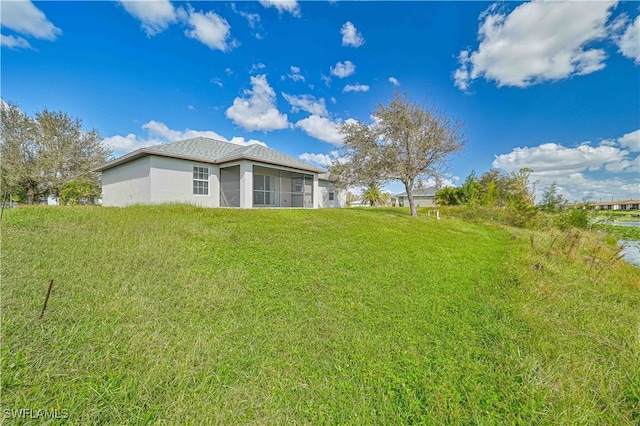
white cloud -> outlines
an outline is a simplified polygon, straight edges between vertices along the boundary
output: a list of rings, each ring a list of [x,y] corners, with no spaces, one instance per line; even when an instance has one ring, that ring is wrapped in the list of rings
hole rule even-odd
[[[256,64],[252,64],[250,71],[251,73],[259,71],[267,67],[266,66],[264,63],[254,63]]]
[[[6,27],[21,34],[40,39],[48,40],[52,41],[62,34],[62,30],[56,27],[48,20],[46,16],[41,10],[34,6],[32,2],[23,0],[24,1],[2,1],[2,13],[1,26]],[[23,43],[18,40],[12,41],[19,44]],[[18,48],[24,46],[14,46]]]
[[[553,170],[562,170],[566,172],[578,172],[586,169],[597,170],[607,164],[622,161],[628,152],[615,147],[604,145],[593,147],[588,144],[583,144],[575,148],[568,148],[555,143],[546,143],[536,147],[514,148],[511,153],[499,155],[493,162],[493,166],[509,171],[516,171],[526,166],[537,172]]]
[[[295,126],[302,129],[304,131],[310,136],[323,141],[337,145],[341,145],[343,141],[343,136],[338,132],[337,127],[340,123],[332,121],[327,117],[316,115],[312,115],[304,119],[298,121]]]
[[[124,154],[145,147],[154,145],[199,137],[203,137],[215,139],[240,145],[245,145],[258,144],[266,146],[264,142],[254,139],[246,140],[242,137],[235,136],[229,140],[214,131],[201,131],[186,129],[182,131],[171,129],[164,123],[152,120],[142,125],[142,129],[148,130],[148,138],[140,137],[132,133],[125,136],[117,135],[104,139],[104,143],[112,148],[115,152]]]
[[[606,56],[603,49],[587,48],[588,44],[606,37],[607,33],[605,25],[617,1],[571,2],[550,2],[534,1],[519,5],[508,15],[501,12],[498,5],[494,4],[481,15],[478,36],[480,43],[476,51],[464,50],[459,55],[460,68],[453,75],[457,87],[463,90],[467,89],[472,80],[483,77],[487,80],[495,81],[499,87],[504,86],[524,87],[545,81],[553,81],[577,75],[589,74],[605,67],[604,60]]]
[[[346,85],[343,90],[344,93],[351,92],[365,92],[369,91],[370,87],[367,85],[360,84],[357,84],[353,85]]]
[[[151,1],[120,1],[127,12],[140,21],[144,30],[149,37],[166,30],[170,24],[175,23],[178,19],[178,15],[175,8],[169,0],[155,0]]]
[[[327,167],[332,165],[335,157],[325,154],[306,153],[306,152],[298,156],[300,159]]]
[[[301,110],[308,112],[313,115],[322,116],[327,116],[328,114],[325,101],[323,98],[317,99],[311,95],[300,95],[302,96],[289,95],[285,93],[282,93],[283,96],[292,107],[293,111],[297,112]]]
[[[143,139],[132,133],[125,136],[116,135],[104,139],[103,142],[106,146],[110,147],[114,152],[123,154],[148,146],[159,144],[161,141]]]
[[[260,0],[261,5],[266,8],[271,7],[275,7],[279,13],[287,12],[291,13],[295,17],[300,17],[300,8],[298,2],[295,0]]]
[[[259,26],[261,18],[259,14],[255,13],[250,13],[239,10],[233,2],[231,5],[233,11],[247,20],[249,25],[251,29],[255,29]]]
[[[343,137],[338,130],[338,126],[343,123],[340,120],[334,121],[327,117],[314,114],[297,122],[294,126],[301,129],[310,136],[320,140],[326,142],[339,146],[343,143]],[[344,122],[352,122],[354,119],[348,119]]]
[[[350,21],[347,21],[341,28],[340,32],[342,35],[342,45],[347,46],[358,47],[364,44],[365,41],[362,35]]]
[[[232,104],[226,111],[226,116],[237,124],[248,130],[259,130],[266,131],[278,129],[282,129],[288,127],[288,119],[286,114],[281,114],[276,107],[276,96],[274,91],[269,85],[265,75],[251,76],[252,89],[244,91],[245,98],[237,97]]]
[[[615,40],[621,53],[626,57],[634,60],[634,63],[640,65],[640,16],[638,16],[632,23],[628,25],[624,33]]]
[[[341,62],[336,63],[335,67],[330,67],[331,74],[335,76],[340,78],[344,78],[349,76],[355,73],[355,65],[349,61]]]
[[[223,87],[223,83],[220,78],[219,78],[215,77],[217,78],[213,78],[209,81],[214,84],[215,84],[220,87]]]
[[[541,200],[543,190],[554,182],[559,186],[561,194],[570,201],[576,200],[577,201],[602,201],[614,199],[627,199],[639,197],[638,189],[640,186],[640,181],[637,177],[633,178],[633,174],[619,175],[611,175],[603,177],[593,176],[583,172],[567,173],[559,172],[544,172],[532,174],[531,178],[536,182],[535,193],[537,200]]]
[[[632,152],[640,152],[640,129],[636,130],[636,131],[628,133],[617,139],[617,142],[623,147],[627,149]]]
[[[332,81],[330,77],[326,76],[323,74],[321,74],[321,78],[327,87],[329,87],[331,85],[331,81]]]
[[[5,46],[11,48],[31,48],[31,47],[27,40],[21,37],[17,37],[10,35],[6,37],[3,33],[0,37],[0,45]]]
[[[394,77],[389,77],[388,81],[395,86],[399,86],[400,84],[398,80]]]
[[[236,41],[227,41],[230,35],[230,26],[226,20],[215,13],[211,11],[205,13],[199,12],[195,12],[192,10],[189,14],[188,22],[192,29],[185,31],[185,36],[198,40],[213,50],[220,50],[224,52],[230,50],[238,45]]]
[[[532,182],[538,182],[536,193],[539,198],[544,188],[555,181],[563,190],[563,194],[571,200],[596,199],[602,197],[607,199],[618,198],[638,197],[640,186],[640,156],[633,156],[628,152],[639,146],[640,130],[623,135],[619,138],[602,140],[598,146],[592,146],[588,141],[572,149],[552,142],[533,147],[515,148],[509,153],[496,156],[492,166],[509,172],[516,171],[525,166],[535,170],[531,177]]]
[[[305,81],[305,77],[300,73],[300,68],[298,67],[292,66],[290,67],[291,73],[287,74],[287,78],[288,77],[294,81]]]

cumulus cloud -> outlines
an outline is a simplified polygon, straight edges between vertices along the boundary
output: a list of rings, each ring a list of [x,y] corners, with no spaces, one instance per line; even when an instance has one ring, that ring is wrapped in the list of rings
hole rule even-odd
[[[370,87],[367,85],[360,84],[357,84],[353,85],[346,85],[343,90],[344,93],[351,92],[365,92],[369,91]]]
[[[8,28],[20,34],[40,39],[52,41],[62,34],[62,30],[49,21],[44,13],[39,9],[30,1],[2,1],[2,18],[0,22],[1,26]],[[2,35],[2,45],[17,48],[26,48],[30,47],[28,42],[23,37],[9,36]]]
[[[287,74],[287,77],[297,82],[300,81],[304,82],[305,81],[305,77],[301,74],[301,71],[299,67],[292,66],[290,67],[291,73]]]
[[[340,120],[333,120],[326,116],[312,115],[295,123],[295,127],[302,129],[306,133],[313,138],[339,146],[343,143],[343,137],[338,130],[338,126],[343,122]],[[345,120],[346,123],[355,121],[352,118]]]
[[[331,166],[335,158],[335,155],[308,153],[299,154],[299,158],[305,161],[315,163],[322,166],[327,167]]]
[[[636,131],[628,133],[617,139],[617,142],[623,147],[627,149],[632,152],[640,152],[640,129],[636,130]]]
[[[324,116],[328,115],[324,98],[317,99],[311,95],[302,95],[298,96],[282,93],[283,96],[292,107],[293,111],[296,112],[301,111],[299,110],[305,111],[313,115]]]
[[[633,22],[628,25],[622,35],[614,38],[619,48],[619,51],[626,57],[634,60],[634,63],[640,65],[640,15]]]
[[[350,21],[347,21],[341,28],[340,32],[342,35],[342,45],[345,46],[358,47],[364,44],[365,41],[362,35]]]
[[[615,147],[604,145],[593,147],[588,144],[583,144],[575,148],[570,148],[554,143],[547,143],[534,147],[516,148],[510,153],[496,156],[492,166],[509,171],[515,171],[527,166],[537,172],[552,170],[561,170],[568,172],[599,169],[606,164],[623,161],[628,152]]]
[[[355,66],[352,62],[348,61],[342,62],[338,62],[334,67],[330,67],[331,74],[339,78],[344,78],[349,76],[355,73]]]
[[[563,189],[563,195],[573,200],[582,200],[588,198],[597,199],[601,197],[627,198],[632,193],[637,197],[640,186],[640,156],[631,154],[639,146],[640,129],[615,139],[602,140],[596,147],[586,142],[576,147],[567,147],[554,143],[547,143],[532,147],[514,148],[510,153],[497,155],[493,163],[494,167],[510,172],[526,167],[533,169],[532,180],[538,182],[536,195],[540,196],[545,187],[555,182]]]
[[[587,48],[588,44],[607,37],[606,23],[617,1],[577,2],[550,2],[535,1],[519,5],[509,14],[502,13],[498,4],[491,5],[481,16],[478,33],[479,45],[475,52],[469,49],[461,52],[458,57],[460,66],[453,75],[456,87],[466,91],[473,79],[482,78],[491,81],[495,81],[498,87],[507,86],[524,87],[545,81],[552,81],[566,78],[576,75],[585,75],[604,68],[606,55],[603,49]]]
[[[295,17],[300,17],[300,8],[298,2],[295,0],[260,0],[260,4],[265,8],[272,7],[276,8],[279,13],[288,12]]]
[[[245,138],[236,136],[230,139],[226,138],[214,131],[209,130],[201,131],[186,129],[181,131],[172,129],[162,122],[152,120],[142,125],[142,128],[148,131],[148,137],[141,137],[133,133],[131,133],[125,136],[117,135],[104,139],[104,143],[112,148],[115,152],[123,154],[142,148],[154,145],[188,139],[198,137],[203,137],[215,139],[240,145],[245,145],[258,144],[266,146],[264,142],[255,139],[245,140]]]
[[[262,75],[252,76],[250,80],[253,89],[244,91],[245,97],[237,97],[232,104],[226,111],[226,116],[236,124],[241,126],[247,130],[259,130],[266,131],[285,128],[289,126],[287,115],[279,112],[276,106],[276,96],[274,91],[267,82],[266,75]]]
[[[0,45],[5,46],[11,48],[31,48],[31,47],[27,40],[21,37],[17,37],[10,35],[6,37],[3,33],[0,37]]]
[[[205,13],[201,12],[190,11],[188,21],[191,29],[184,32],[186,36],[197,40],[214,50],[228,51],[237,46],[237,41],[233,40],[229,41],[230,31],[230,26],[226,20],[215,13],[211,11]]]
[[[400,84],[398,80],[394,77],[389,77],[388,81],[395,86],[399,86]]]
[[[230,37],[230,26],[226,20],[212,11],[206,12],[196,12],[194,8],[188,4],[184,7],[175,8],[169,0],[140,0],[136,1],[122,0],[120,2],[126,11],[141,22],[141,26],[148,36],[152,36],[166,30],[171,24],[180,23],[187,27],[184,33],[189,38],[195,39],[213,50],[229,51],[240,43]]]
[[[165,30],[170,24],[175,23],[178,19],[177,11],[169,0],[155,0],[153,1],[119,1],[126,11],[141,22],[141,26],[148,36],[152,36]]]

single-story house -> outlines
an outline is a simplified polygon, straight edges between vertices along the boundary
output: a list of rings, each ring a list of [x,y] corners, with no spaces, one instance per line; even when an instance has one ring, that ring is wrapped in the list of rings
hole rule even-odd
[[[416,207],[436,207],[435,200],[436,187],[429,187],[427,188],[415,188],[412,192],[414,203]],[[408,197],[406,192],[405,192],[392,196],[392,204],[395,198],[395,205],[402,207],[408,207],[409,205]]]
[[[134,204],[151,204],[177,202],[209,207],[237,207],[241,208],[274,207],[322,208],[346,206],[346,191],[338,189],[323,169],[259,144],[244,146],[208,138],[199,137],[191,139],[142,148],[108,162],[94,170],[102,175],[102,206],[124,206]]]
[[[606,202],[597,202],[589,203],[597,209],[602,210],[640,210],[640,199],[630,200],[622,200]]]

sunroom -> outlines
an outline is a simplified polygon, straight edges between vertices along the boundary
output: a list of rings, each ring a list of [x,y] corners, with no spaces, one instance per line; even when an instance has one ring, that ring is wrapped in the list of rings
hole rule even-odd
[[[258,208],[262,207],[271,208],[315,208],[314,201],[314,188],[317,184],[317,176],[292,169],[276,168],[245,162],[247,163],[225,167],[220,167],[220,206],[228,207]]]

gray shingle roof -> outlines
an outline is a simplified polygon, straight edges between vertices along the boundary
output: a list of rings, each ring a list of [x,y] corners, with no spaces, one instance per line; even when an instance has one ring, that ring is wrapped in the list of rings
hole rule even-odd
[[[162,144],[144,148],[137,150],[113,160],[95,169],[94,171],[103,171],[135,159],[148,155],[158,155],[217,164],[221,164],[242,159],[246,159],[260,162],[321,173],[326,172],[324,170],[298,159],[258,144],[244,146],[208,138],[198,137],[166,144]]]

